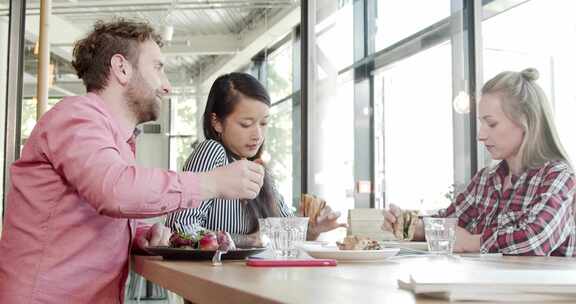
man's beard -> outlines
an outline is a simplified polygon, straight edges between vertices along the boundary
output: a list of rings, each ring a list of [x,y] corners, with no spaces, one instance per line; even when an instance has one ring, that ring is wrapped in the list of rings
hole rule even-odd
[[[126,91],[124,94],[129,108],[136,118],[138,124],[149,121],[153,121],[158,118],[160,110],[160,105],[156,100],[159,95],[156,90],[151,89],[138,71],[137,74],[130,81]]]

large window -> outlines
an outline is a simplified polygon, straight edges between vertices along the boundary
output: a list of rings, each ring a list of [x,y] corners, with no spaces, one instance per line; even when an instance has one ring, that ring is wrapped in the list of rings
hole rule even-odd
[[[355,128],[354,103],[354,83],[348,75],[341,75],[340,71],[353,63],[354,59],[354,6],[353,1],[318,1],[316,9],[316,23],[312,25],[315,43],[310,62],[314,75],[314,79],[310,79],[309,89],[312,95],[308,101],[308,192],[324,198],[333,209],[342,212],[345,221],[348,209],[354,208],[354,132]],[[345,230],[338,230],[323,236],[328,239],[338,239],[343,237]]]
[[[451,45],[447,42],[379,70],[375,77],[375,101],[382,104],[383,140],[382,144],[383,152],[384,188],[386,201],[411,209],[430,209],[444,207],[449,203],[445,196],[454,181],[452,106],[451,108],[452,91]]]
[[[274,51],[268,56],[267,60],[263,63],[266,77],[264,81],[271,98],[273,104],[271,109],[266,140],[266,151],[264,157],[269,159],[268,166],[271,172],[279,192],[283,197],[285,202],[289,205],[293,205],[293,185],[294,181],[293,174],[293,98],[293,41],[290,39],[292,35],[288,35]]]
[[[169,133],[170,151],[170,162],[169,169],[177,171],[182,170],[184,163],[192,151],[194,146],[198,143],[198,134],[200,131],[198,121],[199,115],[195,95],[174,95],[170,101],[170,129]]]
[[[452,105],[470,102],[466,95],[470,89],[468,66],[471,52],[465,22],[468,15],[463,14],[464,1],[444,0],[422,1],[399,1],[389,0],[343,1],[317,1],[312,12],[316,20],[313,26],[314,47],[309,51],[313,69],[313,78],[309,82],[312,92],[308,97],[309,170],[308,175],[310,192],[326,197],[336,210],[345,211],[350,208],[383,207],[388,202],[412,209],[432,209],[444,207],[449,203],[453,187],[459,188],[469,177],[473,162],[471,133],[470,111]]]
[[[451,0],[428,0],[424,1],[418,0],[377,0],[377,5],[376,28],[375,37],[376,51],[383,49],[427,27],[449,16],[451,8],[450,4]]]
[[[485,11],[486,15],[496,10],[498,14],[483,21],[482,26],[484,71],[484,80],[488,80],[500,72],[507,70],[518,71],[530,67],[538,68],[540,74],[539,85],[543,88],[553,106],[557,125],[563,145],[567,150],[572,160],[576,160],[576,143],[574,117],[576,113],[576,92],[574,88],[574,68],[576,64],[576,21],[573,16],[576,9],[576,2],[568,0],[562,1],[531,0],[504,11],[497,11],[498,7],[505,7],[506,1],[495,1],[487,6]]]
[[[293,68],[292,70],[293,62],[292,41],[288,41],[284,43],[267,58],[266,65],[266,86],[272,101],[274,103],[286,98],[292,94],[293,90]]]
[[[279,192],[283,196],[284,200],[288,205],[292,204],[293,198],[292,187],[293,183],[292,166],[293,159],[292,134],[292,103],[290,98],[286,100],[276,104],[271,108],[267,134],[266,145],[269,161],[269,167]]]

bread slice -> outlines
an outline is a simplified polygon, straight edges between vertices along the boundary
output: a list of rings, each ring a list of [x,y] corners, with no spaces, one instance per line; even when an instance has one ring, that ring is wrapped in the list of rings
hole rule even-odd
[[[404,217],[402,213],[401,215],[396,218],[396,222],[394,223],[393,230],[394,236],[399,240],[403,240],[404,238]]]
[[[304,194],[301,196],[299,212],[302,216],[309,218],[309,223],[315,224],[320,213],[322,209],[326,208],[326,201],[308,194]]]
[[[408,210],[402,210],[401,215],[397,217],[397,219],[393,226],[393,232],[396,239],[401,240],[413,240],[419,215],[418,211]]]

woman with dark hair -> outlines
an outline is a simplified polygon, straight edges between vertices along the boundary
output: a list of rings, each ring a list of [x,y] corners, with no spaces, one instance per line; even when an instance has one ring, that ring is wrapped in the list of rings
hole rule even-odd
[[[246,73],[230,73],[217,78],[211,87],[203,117],[203,129],[206,140],[198,145],[184,164],[184,171],[205,172],[241,159],[259,161],[264,148],[265,131],[269,118],[270,98],[266,90],[258,80]],[[291,216],[292,212],[277,192],[269,172],[266,169],[263,186],[257,197],[251,200],[238,200],[214,199],[203,201],[199,208],[178,210],[167,217],[166,225],[174,231],[186,228],[197,229],[201,227],[213,230],[227,230],[240,246],[253,246],[261,244],[258,234],[258,218]],[[308,231],[308,239],[314,239],[321,233],[346,225],[337,222],[339,212],[333,212],[326,206],[321,212],[316,222],[311,222]]]

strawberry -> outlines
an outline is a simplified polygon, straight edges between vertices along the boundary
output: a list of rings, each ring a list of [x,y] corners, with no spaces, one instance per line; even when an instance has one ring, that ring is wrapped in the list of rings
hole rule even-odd
[[[217,250],[219,246],[216,234],[212,232],[206,232],[198,242],[199,248],[200,250],[204,250],[209,251]]]

